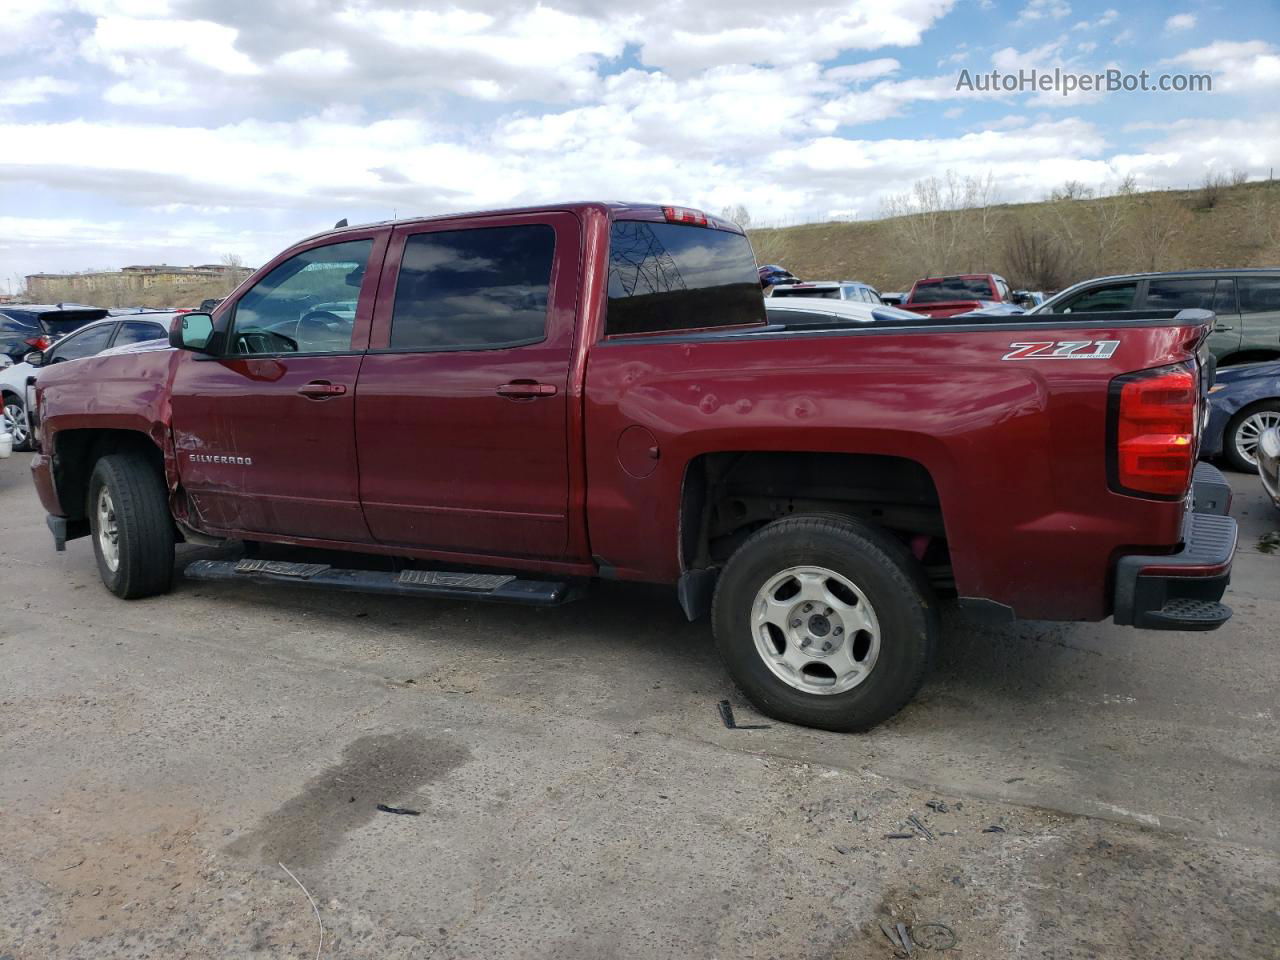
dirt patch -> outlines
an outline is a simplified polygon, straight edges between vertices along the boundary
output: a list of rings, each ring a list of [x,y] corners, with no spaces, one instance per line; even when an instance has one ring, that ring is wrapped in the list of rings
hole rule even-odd
[[[341,761],[309,780],[298,795],[264,817],[254,829],[230,845],[226,851],[235,856],[258,859],[267,864],[282,862],[290,866],[308,866],[323,862],[340,846],[347,834],[380,815],[377,804],[400,804],[412,791],[441,778],[471,758],[468,748],[449,739],[435,739],[416,734],[388,734],[363,737],[345,747]]]

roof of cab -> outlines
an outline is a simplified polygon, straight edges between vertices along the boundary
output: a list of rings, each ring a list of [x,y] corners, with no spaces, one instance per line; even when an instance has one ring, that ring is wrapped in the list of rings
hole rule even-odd
[[[428,216],[404,218],[346,225],[318,232],[298,242],[306,242],[330,235],[337,236],[347,233],[385,226],[398,226],[474,218],[552,212],[565,212],[576,213],[587,210],[601,211],[616,219],[665,220],[664,207],[671,204],[621,202],[617,201],[573,201],[532,206],[488,210],[464,211]],[[705,213],[710,227],[744,233],[738,225]]]

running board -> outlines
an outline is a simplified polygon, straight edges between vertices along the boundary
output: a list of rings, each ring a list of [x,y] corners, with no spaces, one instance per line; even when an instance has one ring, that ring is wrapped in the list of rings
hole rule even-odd
[[[582,593],[572,583],[522,579],[510,574],[471,573],[415,570],[405,570],[398,573],[335,568],[326,564],[244,559],[239,561],[194,561],[185,568],[184,576],[189,579],[207,581],[244,581],[265,584],[287,583],[350,592],[413,596],[423,596],[542,606],[555,606],[578,598]]]

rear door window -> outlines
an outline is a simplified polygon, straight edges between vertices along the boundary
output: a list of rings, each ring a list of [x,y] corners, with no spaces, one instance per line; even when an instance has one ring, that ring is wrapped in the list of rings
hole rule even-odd
[[[1216,280],[1212,278],[1198,279],[1178,279],[1154,278],[1149,280],[1146,298],[1146,308],[1163,310],[1200,309],[1212,310],[1214,305]]]
[[[1218,279],[1215,291],[1215,296],[1213,308],[1214,312],[1220,315],[1233,315],[1239,313],[1235,279]]]
[[[1262,277],[1241,277],[1237,278],[1239,292],[1240,312],[1244,314],[1280,311],[1280,276],[1266,276]]]
[[[1069,313],[1086,312],[1107,312],[1133,309],[1137,288],[1137,281],[1113,284],[1087,290],[1055,308],[1055,312]]]
[[[509,348],[540,342],[546,338],[547,312],[555,244],[555,229],[546,223],[413,234],[407,238],[401,261],[391,323],[390,350],[400,351],[476,350]]]
[[[986,278],[974,278],[954,277],[921,282],[917,284],[911,295],[912,303],[936,303],[960,300],[992,300],[992,286]]]
[[[79,359],[94,355],[106,348],[116,325],[112,323],[104,323],[70,335],[57,344],[46,353],[46,360],[48,364]]]
[[[628,334],[764,323],[765,309],[756,266],[749,241],[743,234],[699,226],[659,222],[619,220],[611,226],[606,334]]]

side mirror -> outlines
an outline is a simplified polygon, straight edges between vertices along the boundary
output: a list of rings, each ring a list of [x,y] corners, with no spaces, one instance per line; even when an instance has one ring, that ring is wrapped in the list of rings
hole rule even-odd
[[[206,352],[214,333],[213,319],[209,313],[188,312],[175,317],[171,322],[169,333],[169,342],[171,347],[196,352]]]
[[[43,351],[36,350],[27,353],[23,358],[23,362],[35,367],[41,367],[44,362],[44,355]]]

